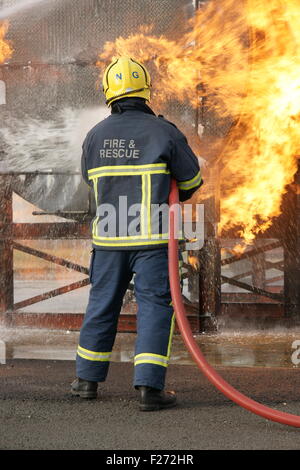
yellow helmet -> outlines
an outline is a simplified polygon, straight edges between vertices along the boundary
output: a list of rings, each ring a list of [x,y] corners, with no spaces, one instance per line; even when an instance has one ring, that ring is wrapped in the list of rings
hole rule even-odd
[[[106,99],[106,104],[110,105],[117,100],[124,97],[140,97],[150,101],[150,91],[151,81],[150,76],[146,68],[138,62],[128,57],[120,57],[114,61],[106,68],[103,79],[103,89]]]

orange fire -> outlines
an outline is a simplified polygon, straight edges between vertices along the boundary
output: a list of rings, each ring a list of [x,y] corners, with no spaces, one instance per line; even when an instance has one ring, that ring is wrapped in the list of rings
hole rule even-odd
[[[188,262],[192,267],[194,271],[198,271],[200,267],[200,261],[198,257],[194,255],[190,254],[188,256]]]
[[[5,40],[5,38],[8,28],[8,24],[9,23],[5,22],[1,24],[0,25],[0,64],[4,63],[7,60],[11,58],[13,51],[13,50],[9,42],[10,41]]]
[[[229,144],[223,155],[226,160],[222,178],[230,178],[231,182],[227,186],[222,201],[222,210],[221,229],[237,224],[242,226],[241,234],[247,242],[251,242],[259,232],[265,231],[272,223],[272,218],[279,215],[282,198],[288,184],[292,183],[294,175],[297,170],[297,160],[296,156],[299,152],[300,110],[300,62],[299,51],[300,35],[299,0],[290,0],[286,2],[275,0],[264,2],[253,0],[249,3],[252,8],[247,11],[247,23],[252,34],[249,81],[247,94],[241,103],[240,120],[233,133]]]
[[[292,183],[297,167],[296,155],[300,153],[299,145],[300,125],[300,0],[290,0],[286,2],[279,0],[246,0],[239,2],[232,0],[212,0],[201,7],[189,24],[189,29],[179,41],[173,41],[163,36],[157,37],[151,34],[151,28],[144,28],[137,34],[124,38],[120,37],[114,42],[106,43],[98,64],[102,69],[114,57],[121,55],[131,56],[147,64],[154,78],[153,101],[154,106],[164,104],[168,99],[187,100],[195,107],[199,105],[202,95],[206,95],[206,103],[222,118],[229,118],[236,121],[220,158],[221,172],[221,217],[220,230],[240,226],[240,234],[246,243],[251,243],[259,232],[263,232],[271,226],[273,218],[280,214],[282,197],[288,184]]]

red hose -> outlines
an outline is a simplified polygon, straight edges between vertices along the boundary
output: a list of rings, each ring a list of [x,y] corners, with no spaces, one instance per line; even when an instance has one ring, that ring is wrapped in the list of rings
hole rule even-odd
[[[177,225],[179,199],[176,181],[172,180],[169,199],[170,211],[170,224],[169,231],[170,235],[169,246],[169,274],[172,299],[177,321],[181,334],[186,345],[198,367],[205,375],[212,384],[227,397],[240,406],[250,411],[267,419],[295,427],[300,427],[300,417],[295,415],[275,410],[259,403],[251,399],[237,390],[224,380],[206,360],[194,338],[187,318],[181,294],[178,264],[178,241],[175,237],[175,228]]]

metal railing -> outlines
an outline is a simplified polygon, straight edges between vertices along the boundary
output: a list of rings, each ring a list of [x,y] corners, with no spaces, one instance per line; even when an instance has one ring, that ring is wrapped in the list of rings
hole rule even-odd
[[[281,316],[300,322],[300,291],[299,228],[299,195],[295,192],[291,192],[287,199],[284,230],[281,229],[282,238],[248,250],[241,255],[221,259],[220,239],[216,238],[211,228],[211,223],[206,221],[205,245],[197,254],[201,268],[195,273],[189,264],[185,264],[186,272],[184,277],[197,276],[199,299],[194,303],[187,301],[187,306],[194,331],[216,330],[216,318],[221,314],[229,295],[232,301],[241,305],[249,300],[249,296],[258,296],[262,298],[260,312],[265,309],[264,299],[270,299],[271,303],[268,308],[281,306]],[[66,211],[46,212],[34,211],[33,215],[55,215],[61,217],[75,217],[75,221],[71,219],[67,222],[17,223],[13,222],[13,178],[22,175],[75,175],[79,173],[53,172],[9,172],[0,174],[0,199],[1,203],[0,220],[0,258],[1,262],[0,279],[0,317],[8,324],[15,324],[17,319],[35,325],[34,321],[45,326],[56,327],[79,328],[84,314],[52,314],[35,314],[21,311],[26,307],[89,285],[89,277],[26,299],[18,302],[14,302],[13,250],[16,250],[67,268],[88,276],[88,268],[61,257],[22,244],[20,240],[90,239],[90,225],[91,215],[84,211]],[[284,272],[280,275],[269,279],[264,279],[263,287],[240,280],[251,275],[253,280],[253,271],[245,270],[230,277],[221,273],[221,268],[240,261],[254,259],[270,250],[278,249],[283,247],[284,259],[279,261],[264,261],[264,270],[275,268]],[[134,302],[130,302],[122,313],[119,327],[120,331],[134,331],[136,306]],[[225,283],[244,290],[249,293],[221,294],[221,286]],[[267,288],[275,279],[284,280],[284,293],[274,292]],[[209,200],[207,213],[210,220],[214,219],[214,203]],[[296,176],[296,182],[299,177],[299,172]],[[130,291],[134,290],[131,284]]]

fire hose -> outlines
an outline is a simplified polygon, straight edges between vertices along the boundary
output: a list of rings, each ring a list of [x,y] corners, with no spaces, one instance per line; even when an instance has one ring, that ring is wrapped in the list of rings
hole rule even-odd
[[[169,231],[170,235],[169,244],[169,275],[172,300],[175,312],[177,324],[186,346],[197,365],[200,370],[216,388],[228,398],[240,406],[253,413],[273,421],[295,427],[300,427],[300,416],[276,410],[261,404],[243,394],[237,390],[222,378],[212,366],[208,363],[193,336],[190,325],[188,321],[181,293],[178,265],[178,241],[175,230],[178,225],[180,206],[177,185],[175,180],[172,180],[169,198],[170,213],[169,218]]]

